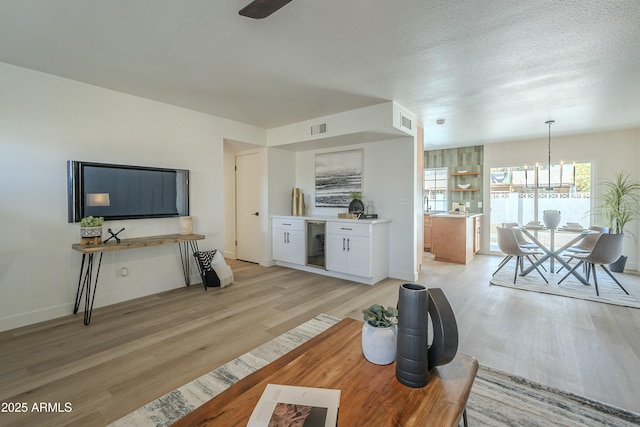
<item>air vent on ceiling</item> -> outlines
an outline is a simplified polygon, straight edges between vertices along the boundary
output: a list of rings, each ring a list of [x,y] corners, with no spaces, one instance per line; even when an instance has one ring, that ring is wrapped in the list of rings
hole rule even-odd
[[[408,129],[412,129],[412,120],[408,118],[401,114],[401,126]]]
[[[313,135],[325,133],[327,132],[327,127],[326,123],[324,123],[320,124],[311,126],[311,135]]]

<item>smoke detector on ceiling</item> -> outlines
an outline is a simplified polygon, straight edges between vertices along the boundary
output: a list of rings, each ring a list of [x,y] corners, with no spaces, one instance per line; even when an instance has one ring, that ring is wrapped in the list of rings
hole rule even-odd
[[[441,118],[439,119],[437,119],[436,122],[438,125],[443,125],[445,123],[445,119]]]

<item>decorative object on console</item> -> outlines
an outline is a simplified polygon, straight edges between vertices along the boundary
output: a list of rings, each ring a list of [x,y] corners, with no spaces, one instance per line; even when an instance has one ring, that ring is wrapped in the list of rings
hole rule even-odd
[[[304,216],[306,208],[305,205],[304,194],[301,189],[295,187],[292,191],[292,196],[291,215],[296,216]]]
[[[97,244],[101,243],[102,228],[104,221],[104,217],[97,217],[89,216],[81,219],[80,224],[81,245],[92,244]]]
[[[190,216],[181,216],[183,217],[179,217],[179,234],[182,235],[188,235],[193,234],[193,224],[192,217]]]
[[[385,309],[382,305],[375,304],[366,309],[362,310],[365,322],[362,331],[362,347],[364,357],[370,362],[379,365],[387,365],[391,363],[395,360],[397,344],[397,328],[395,323],[398,313],[396,308],[390,306]]]
[[[362,196],[360,192],[352,192],[350,193],[352,200],[349,205],[348,210],[350,214],[354,214],[359,216],[364,213],[364,205],[361,199]]]
[[[554,230],[557,228],[561,221],[561,212],[557,210],[545,210],[543,213],[543,221],[547,229]]]
[[[110,237],[106,239],[103,243],[106,243],[113,238],[115,239],[117,243],[120,243],[120,239],[118,236],[121,232],[125,230],[125,228],[121,228],[118,232],[114,233],[111,229],[112,228],[108,228],[107,232],[110,234]]]
[[[396,363],[396,376],[399,382],[407,386],[417,388],[424,387],[428,382],[430,369],[450,362],[456,355],[458,344],[458,334],[457,323],[451,307],[442,290],[438,288],[428,289],[420,284],[402,284],[399,289],[398,312],[398,333]],[[432,345],[428,347],[428,315],[432,319],[434,334]]]

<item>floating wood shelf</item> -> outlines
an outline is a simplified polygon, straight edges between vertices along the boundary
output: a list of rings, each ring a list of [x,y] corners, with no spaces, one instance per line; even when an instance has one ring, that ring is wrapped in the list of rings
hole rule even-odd
[[[477,175],[480,173],[478,172],[455,172],[448,175],[453,176],[460,176],[473,175]]]

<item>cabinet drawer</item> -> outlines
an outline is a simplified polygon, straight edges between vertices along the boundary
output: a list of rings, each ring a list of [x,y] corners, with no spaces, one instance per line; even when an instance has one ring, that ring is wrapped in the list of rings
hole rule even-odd
[[[359,236],[368,237],[370,234],[370,224],[362,224],[347,222],[327,222],[327,234],[337,234],[351,236]]]
[[[273,218],[273,228],[284,229],[304,231],[304,220],[279,218]]]

